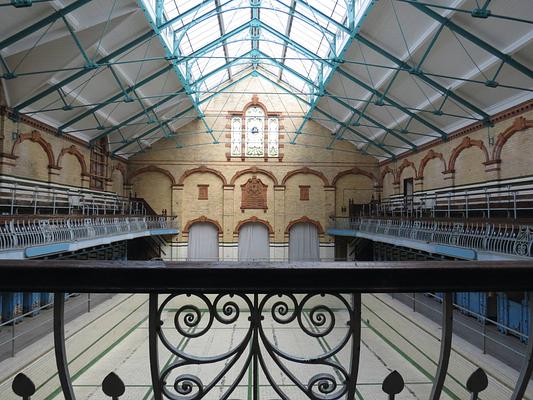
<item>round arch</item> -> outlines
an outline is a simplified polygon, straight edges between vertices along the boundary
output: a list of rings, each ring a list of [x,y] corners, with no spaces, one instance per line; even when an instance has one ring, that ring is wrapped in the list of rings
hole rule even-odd
[[[303,167],[298,169],[294,170],[288,172],[282,180],[281,185],[286,185],[286,182],[292,177],[299,174],[303,174],[305,175],[309,174],[314,175],[318,177],[323,181],[324,185],[325,186],[329,186],[329,182],[327,178],[322,172],[311,169],[307,167]]]
[[[261,219],[255,216],[253,216],[249,218],[244,220],[239,221],[234,230],[234,234],[238,234],[243,225],[247,224],[248,223],[259,223],[264,225],[268,228],[269,235],[273,235],[274,231],[271,225],[268,221],[264,220]]]
[[[403,171],[408,168],[412,168],[414,172],[414,176],[416,179],[417,175],[417,170],[415,166],[414,162],[411,161],[407,159],[404,159],[399,167],[397,171],[396,182],[400,182]]]
[[[71,145],[70,147],[64,148],[61,151],[58,157],[57,162],[57,166],[61,168],[61,161],[64,156],[64,155],[68,154],[72,155],[77,158],[82,170],[82,175],[88,175],[87,166],[85,161],[85,157],[83,155],[75,145]]]
[[[185,235],[189,233],[191,226],[195,224],[196,223],[210,223],[216,227],[219,234],[220,236],[223,232],[223,230],[221,224],[216,220],[211,219],[205,216],[202,216],[188,221],[184,227],[181,233]]]
[[[453,150],[449,161],[448,168],[448,172],[455,172],[455,164],[457,159],[462,152],[467,149],[472,147],[476,147],[480,149],[483,153],[485,157],[485,163],[489,162],[489,157],[488,152],[482,140],[473,140],[469,137],[465,137],[461,143]]]
[[[183,185],[186,178],[194,174],[199,173],[209,173],[214,175],[218,177],[222,180],[223,185],[227,185],[227,181],[225,176],[219,171],[215,169],[210,168],[204,165],[202,165],[202,166],[188,170],[185,171],[180,177],[178,181],[178,185]]]
[[[418,172],[418,178],[422,179],[424,176],[424,171],[426,167],[429,162],[430,161],[434,159],[440,159],[443,165],[443,171],[442,169],[443,174],[446,169],[446,163],[442,153],[436,152],[435,151],[431,149],[426,154],[421,160],[419,165]]]
[[[351,168],[351,169],[339,172],[334,178],[331,185],[335,186],[340,179],[345,176],[350,175],[360,175],[365,176],[372,180],[373,183],[376,183],[376,179],[373,173],[370,172],[356,167]]]
[[[255,167],[251,167],[237,172],[235,174],[231,179],[230,183],[231,185],[235,185],[236,180],[240,177],[247,174],[262,174],[267,176],[271,178],[274,183],[275,187],[279,185],[277,179],[273,173],[269,171]]]
[[[285,234],[289,234],[291,228],[295,225],[301,223],[309,223],[313,225],[317,228],[319,234],[324,234],[324,230],[320,222],[316,220],[311,219],[307,216],[303,216],[299,218],[291,221],[290,221],[287,226],[285,230]]]
[[[174,176],[167,170],[153,165],[149,165],[149,166],[144,167],[134,171],[128,178],[128,184],[131,184],[132,180],[136,177],[142,174],[152,172],[159,173],[165,175],[170,180],[172,185],[175,185],[176,183]]]
[[[48,141],[46,141],[38,131],[33,131],[30,133],[24,133],[20,135],[17,140],[13,143],[11,151],[11,156],[16,157],[15,153],[16,147],[25,141],[29,140],[32,142],[39,144],[46,154],[48,159],[49,167],[55,167],[55,158],[52,147]]]
[[[381,188],[383,186],[383,182],[386,175],[388,174],[392,174],[394,178],[394,181],[396,181],[396,175],[392,169],[388,166],[386,166],[381,172],[379,177],[378,184]]]

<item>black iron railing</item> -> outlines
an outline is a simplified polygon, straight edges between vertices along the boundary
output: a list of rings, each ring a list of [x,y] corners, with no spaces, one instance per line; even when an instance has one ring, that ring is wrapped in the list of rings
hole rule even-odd
[[[229,398],[245,374],[251,373],[251,398],[257,399],[261,385],[267,385],[282,399],[354,399],[358,378],[361,331],[361,293],[444,291],[442,306],[442,333],[440,354],[429,400],[438,400],[442,392],[450,358],[453,320],[452,291],[513,291],[532,290],[533,262],[446,262],[328,263],[197,263],[74,261],[0,261],[0,291],[54,291],[54,339],[56,362],[64,398],[70,400],[77,398],[70,377],[65,349],[64,322],[64,292],[149,293],[149,354],[153,395],[156,400],[175,399]],[[244,328],[239,339],[228,345],[223,353],[206,356],[194,354],[179,347],[175,341],[176,335],[189,339],[200,338],[209,333],[214,324],[228,326],[238,322]],[[305,344],[305,338],[327,338],[335,331],[333,344],[325,348],[305,347],[306,354],[300,354],[271,337],[273,326],[294,328]],[[523,397],[533,369],[533,340],[530,340],[521,373],[511,398],[517,400]],[[102,391],[113,400],[125,395],[126,388],[119,376],[111,372],[102,383]],[[383,381],[384,398],[394,399],[405,387],[400,371],[394,371]],[[487,375],[479,368],[465,383],[473,400],[489,385]],[[24,400],[37,393],[30,377],[20,374],[13,381],[12,390]],[[173,361],[159,366],[159,352],[163,348],[171,353]],[[227,376],[231,376],[220,395],[216,395],[213,389]],[[205,376],[190,372],[190,366],[201,367],[210,372]],[[165,310],[172,312],[171,324],[162,317]],[[279,374],[283,375],[292,392],[279,382]],[[350,356],[338,357],[341,352]]]

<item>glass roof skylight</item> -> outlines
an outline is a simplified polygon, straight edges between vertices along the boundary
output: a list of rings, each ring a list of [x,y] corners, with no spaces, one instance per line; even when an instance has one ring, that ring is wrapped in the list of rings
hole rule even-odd
[[[371,0],[150,0],[141,0],[152,25],[159,33],[169,56],[174,57],[176,69],[189,93],[198,101],[210,91],[233,79],[235,75],[259,70],[294,88],[296,92],[304,93],[308,101],[312,102],[340,60],[351,36],[355,32],[362,17],[370,6]]]

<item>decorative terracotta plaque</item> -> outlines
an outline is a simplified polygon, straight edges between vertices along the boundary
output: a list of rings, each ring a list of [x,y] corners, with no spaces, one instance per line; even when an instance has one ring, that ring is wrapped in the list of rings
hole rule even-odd
[[[268,185],[263,184],[262,181],[255,176],[252,176],[245,184],[241,185],[242,191],[242,200],[241,209],[267,209],[267,189]]]

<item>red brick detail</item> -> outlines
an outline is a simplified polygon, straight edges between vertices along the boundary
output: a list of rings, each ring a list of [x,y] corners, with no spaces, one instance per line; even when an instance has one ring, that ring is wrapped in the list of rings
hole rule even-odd
[[[407,159],[404,159],[400,165],[397,170],[395,181],[395,183],[399,184],[401,179],[402,174],[405,169],[411,167],[414,171],[414,175],[415,179],[417,176],[417,170],[415,166],[414,162],[411,161]]]
[[[372,180],[375,184],[376,182],[376,177],[371,172],[355,167],[351,168],[351,169],[339,172],[334,178],[332,182],[332,186],[335,186],[340,178],[347,175],[360,175],[365,176]]]
[[[476,147],[480,149],[484,153],[485,159],[484,163],[489,162],[489,157],[488,152],[482,140],[473,140],[469,137],[465,137],[461,143],[452,151],[448,166],[448,170],[444,173],[451,173],[455,171],[455,164],[457,159],[461,152],[471,147]]]
[[[296,175],[301,174],[310,174],[314,175],[318,177],[323,181],[324,185],[325,186],[329,186],[329,182],[325,175],[322,172],[311,169],[307,167],[302,167],[302,168],[291,171],[288,172],[282,180],[281,185],[286,185],[287,180]]]
[[[211,219],[205,216],[202,216],[188,221],[184,227],[182,231],[183,234],[188,234],[192,225],[196,223],[210,223],[216,226],[217,229],[219,234],[223,234],[223,230],[221,224],[216,220]]]
[[[198,200],[208,200],[208,191],[209,185],[199,184],[198,186],[197,184],[198,190]]]
[[[388,166],[385,166],[382,170],[379,177],[378,182],[378,186],[381,187],[383,186],[383,182],[386,175],[390,173],[391,174],[392,174],[394,179],[394,183],[396,183],[396,175],[392,169]]]
[[[137,170],[132,173],[128,178],[128,184],[131,184],[132,181],[135,177],[140,175],[144,173],[153,172],[159,173],[165,175],[170,180],[172,185],[176,185],[176,182],[174,177],[171,172],[167,170],[153,165],[149,165],[149,166],[144,167]]]
[[[266,226],[268,230],[270,235],[274,235],[274,231],[271,225],[268,221],[264,220],[261,219],[255,216],[253,216],[249,218],[244,220],[239,221],[234,230],[234,234],[238,234],[242,226],[248,223],[260,223]]]
[[[424,175],[424,170],[429,161],[430,161],[437,158],[441,160],[443,164],[443,170],[442,172],[446,171],[446,163],[442,153],[436,152],[432,149],[431,148],[421,160],[419,165],[418,174],[417,178],[422,179],[423,179]]]
[[[52,147],[49,142],[44,139],[40,132],[34,130],[30,133],[25,133],[21,134],[18,138],[13,144],[11,151],[11,156],[16,158],[15,152],[16,146],[22,143],[27,140],[29,140],[40,145],[47,155],[49,164],[48,167],[52,168],[56,167],[55,160]]]
[[[285,230],[285,234],[289,234],[291,228],[295,225],[299,223],[308,223],[312,224],[316,226],[319,234],[324,234],[324,230],[320,222],[316,220],[311,219],[307,216],[303,216],[299,218],[291,221],[290,221]]]
[[[511,137],[516,133],[533,127],[533,120],[528,120],[522,117],[517,117],[514,121],[512,125],[504,131],[498,135],[492,155],[492,160],[495,164],[501,162],[501,152],[503,147],[509,139]]]
[[[265,210],[268,208],[267,203],[267,191],[268,185],[263,184],[261,180],[254,176],[241,186],[242,192],[241,206],[241,210],[250,209],[261,209]]]
[[[199,173],[209,173],[217,176],[222,180],[223,184],[223,185],[227,185],[227,181],[224,175],[219,171],[215,169],[202,165],[202,166],[185,171],[181,176],[178,181],[178,185],[183,185],[186,178],[194,174]]]
[[[87,169],[86,161],[84,156],[75,145],[71,145],[71,146],[62,149],[58,157],[57,162],[57,166],[61,168],[61,161],[64,155],[68,154],[72,155],[76,157],[82,169],[82,174],[83,176],[87,176],[89,175]]]
[[[303,201],[309,201],[310,199],[310,186],[306,185],[301,185],[299,186],[300,190],[300,200]]]
[[[230,185],[234,185],[237,179],[241,176],[248,174],[261,174],[265,175],[269,177],[273,180],[275,186],[279,186],[278,181],[274,174],[272,172],[262,169],[258,168],[254,166],[254,167],[249,168],[236,172],[234,176],[231,178]]]

